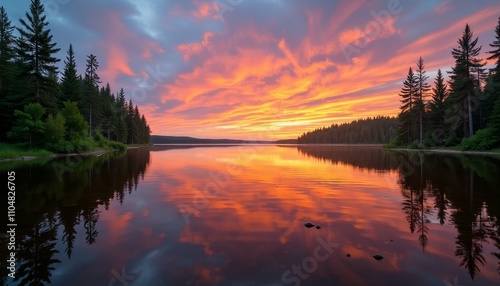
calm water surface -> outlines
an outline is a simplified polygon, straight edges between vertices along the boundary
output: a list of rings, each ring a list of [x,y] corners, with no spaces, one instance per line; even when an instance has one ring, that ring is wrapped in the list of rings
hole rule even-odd
[[[213,285],[500,285],[500,159],[489,157],[389,152],[378,147],[327,146],[246,146],[159,146],[130,150],[125,154],[108,154],[98,157],[77,157],[43,161],[0,163],[0,170],[5,183],[9,170],[16,171],[16,203],[17,281],[6,277],[7,249],[1,248],[2,283],[11,285]],[[320,229],[304,227],[307,221],[320,225]],[[376,254],[383,256],[382,260],[373,259]],[[2,246],[7,243],[2,235]]]

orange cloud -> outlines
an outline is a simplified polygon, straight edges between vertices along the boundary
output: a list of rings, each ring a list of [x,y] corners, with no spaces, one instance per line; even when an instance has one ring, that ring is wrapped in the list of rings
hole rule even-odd
[[[178,74],[175,79],[162,87],[165,91],[160,99],[164,105],[173,100],[179,103],[160,114],[153,110],[149,117],[157,134],[187,135],[220,138],[246,138],[251,134],[263,132],[273,139],[293,138],[306,131],[334,123],[340,123],[364,117],[380,115],[397,115],[399,104],[398,93],[408,67],[414,66],[419,56],[423,56],[429,72],[452,66],[453,62],[449,52],[461,34],[466,20],[471,25],[476,35],[492,29],[490,20],[500,13],[500,8],[487,9],[468,16],[464,20],[408,42],[405,32],[397,25],[398,18],[394,16],[382,25],[377,33],[366,33],[366,24],[374,21],[369,13],[368,21],[359,26],[347,24],[349,17],[363,5],[365,1],[354,1],[346,11],[347,16],[335,11],[340,19],[325,27],[321,22],[324,12],[312,9],[305,12],[308,20],[307,32],[299,38],[293,40],[266,29],[259,28],[250,22],[243,27],[222,33],[205,32],[199,42],[179,45],[177,48],[186,63],[195,67],[191,70]],[[343,54],[340,43],[364,44],[350,61]],[[403,43],[389,53],[384,41],[398,41]]]

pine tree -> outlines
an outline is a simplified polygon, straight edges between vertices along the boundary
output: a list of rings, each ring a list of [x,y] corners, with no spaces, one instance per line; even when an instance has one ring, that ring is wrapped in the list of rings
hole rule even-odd
[[[497,83],[500,85],[500,18],[499,16],[497,27],[496,25],[495,34],[495,38],[494,42],[490,44],[490,47],[494,49],[493,50],[487,52],[492,55],[487,58],[489,60],[496,60],[496,66],[494,67],[495,81]]]
[[[443,142],[445,132],[444,125],[444,120],[445,108],[444,101],[448,95],[447,86],[444,81],[444,78],[440,69],[439,68],[436,78],[434,82],[435,87],[432,90],[432,97],[430,105],[430,112],[429,116],[430,120],[430,126],[432,129],[432,137],[435,144],[441,145]]]
[[[463,136],[468,137],[472,136],[474,132],[473,123],[473,101],[477,104],[477,99],[474,95],[474,91],[475,83],[474,78],[471,74],[471,70],[476,66],[478,59],[476,58],[481,50],[481,46],[477,47],[478,38],[473,39],[473,34],[467,23],[462,36],[458,41],[458,47],[452,50],[452,54],[455,61],[455,65],[450,73],[450,87],[451,87],[449,107],[447,119],[452,124],[453,128],[452,132],[456,135],[456,129],[461,122],[463,125]]]
[[[27,83],[35,83],[31,90],[33,91],[28,94],[28,102],[36,101],[46,107],[53,108],[56,99],[50,94],[52,83],[48,75],[57,73],[57,67],[54,65],[60,60],[52,56],[60,50],[52,40],[51,29],[47,29],[48,23],[44,14],[44,7],[40,0],[31,0],[30,11],[25,13],[26,20],[20,18],[21,28],[17,28],[20,36],[17,42],[17,51],[25,70],[22,75],[27,78]]]
[[[416,101],[416,107],[419,113],[419,141],[422,145],[423,139],[423,124],[425,109],[425,105],[424,101],[428,94],[431,89],[430,85],[427,83],[428,77],[426,74],[424,61],[421,56],[417,62],[417,69],[416,73],[418,90],[417,91],[418,97]]]
[[[10,69],[13,61],[14,55],[14,38],[13,33],[14,27],[12,26],[7,14],[3,6],[0,6],[0,96],[4,97],[9,91],[7,88],[9,79],[12,75]]]
[[[108,140],[111,140],[111,132],[115,129],[117,117],[116,116],[116,104],[114,100],[114,96],[111,93],[109,82],[101,91],[101,95],[100,95],[102,103],[101,114],[101,119],[103,130],[106,134]]]
[[[142,133],[142,140],[141,140],[143,144],[146,144],[150,142],[150,137],[151,131],[146,119],[144,115],[142,115],[141,120],[141,124],[143,128]]]
[[[414,128],[413,124],[415,121],[415,111],[416,109],[415,104],[418,98],[418,79],[410,66],[407,77],[403,83],[403,87],[398,95],[402,97],[401,102],[399,118],[400,125],[398,129],[397,135],[398,141],[401,144],[405,143],[408,144],[414,140]]]
[[[134,118],[134,107],[132,101],[133,100],[130,100],[128,105],[127,116],[127,121],[126,119],[128,130],[128,138],[127,143],[130,144],[137,144],[138,130],[138,128],[136,122]]]
[[[72,45],[70,43],[69,47],[66,60],[64,61],[65,65],[61,82],[61,91],[62,93],[60,102],[62,107],[63,102],[68,101],[77,102],[81,101],[81,85],[78,78],[75,57]]]
[[[128,137],[127,114],[126,102],[125,95],[123,88],[121,88],[117,98],[116,105],[116,114],[117,118],[116,133],[116,139],[118,142],[127,143]]]
[[[471,69],[471,75],[474,79],[474,92],[478,105],[473,112],[473,116],[475,124],[475,130],[482,129],[485,127],[486,122],[486,118],[485,114],[488,107],[487,105],[489,101],[488,96],[483,87],[485,87],[487,80],[488,76],[484,67],[486,65],[486,61],[483,61],[483,59],[477,59],[473,59],[474,66]]]
[[[489,84],[486,88],[486,92],[490,92],[490,102],[494,105],[490,115],[488,117],[487,126],[493,129],[493,134],[497,137],[492,139],[497,142],[497,146],[500,142],[500,16],[495,31],[495,41],[489,46],[494,49],[488,52],[491,56],[487,60],[496,60],[496,65],[493,69],[493,73],[490,75]]]
[[[141,139],[142,137],[143,127],[141,123],[141,116],[137,105],[135,105],[134,111],[134,115],[133,119],[137,128],[136,142],[137,144],[141,144],[143,143]]]
[[[14,88],[14,63],[13,63],[15,54],[14,51],[14,44],[15,40],[13,34],[14,27],[12,25],[3,6],[0,6],[0,140],[6,139],[6,133],[12,124],[13,118],[13,107],[11,96],[12,89]]]
[[[98,94],[98,86],[100,82],[101,84],[100,78],[97,73],[97,71],[99,64],[96,58],[92,53],[87,57],[87,61],[85,77],[85,88],[86,98],[85,102],[87,107],[88,115],[89,136],[91,137],[94,129],[96,125],[95,118],[93,123],[93,116],[98,112],[99,108],[99,101],[97,100]]]

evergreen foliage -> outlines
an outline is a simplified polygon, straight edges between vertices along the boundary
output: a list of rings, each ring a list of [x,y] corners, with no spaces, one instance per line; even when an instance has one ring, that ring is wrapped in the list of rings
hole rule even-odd
[[[455,64],[449,72],[449,80],[447,84],[440,68],[437,72],[433,88],[429,85],[423,57],[418,58],[416,69],[410,67],[399,94],[401,103],[400,112],[397,119],[381,117],[337,125],[308,132],[298,138],[298,143],[387,143],[389,133],[394,135],[389,146],[398,146],[412,148],[422,148],[440,146],[457,146],[463,150],[488,150],[500,147],[500,16],[495,32],[495,40],[491,43],[488,60],[494,60],[496,65],[488,71],[485,67],[486,63],[479,55],[481,48],[478,44],[478,38],[474,36],[470,26],[466,23],[463,35],[457,40],[458,46],[451,51]],[[376,134],[384,134],[377,138]]]
[[[76,55],[72,45],[68,49],[61,78],[59,81],[56,63],[61,60],[53,56],[59,51],[53,39],[45,13],[44,6],[40,0],[32,0],[29,10],[21,20],[19,28],[12,26],[4,7],[0,6],[0,140],[26,144],[59,152],[89,151],[98,146],[123,149],[124,145],[116,142],[140,144],[149,143],[151,131],[145,117],[141,114],[138,106],[130,100],[127,104],[126,95],[122,88],[116,98],[109,84],[100,88],[101,79],[98,74],[99,62],[94,54],[88,55],[84,76],[77,74]],[[13,34],[15,28],[20,33],[17,39]],[[100,133],[105,133],[105,139]]]
[[[44,11],[44,6],[40,0],[32,0],[30,6],[29,12],[25,12],[25,19],[20,19],[21,27],[17,28],[20,36],[17,40],[17,56],[19,60],[20,75],[29,88],[23,93],[19,95],[19,99],[24,103],[39,102],[43,107],[55,110],[56,100],[55,96],[52,92],[55,85],[53,75],[57,73],[57,67],[54,65],[60,60],[52,56],[59,51],[52,39],[51,30],[47,28],[48,24]]]
[[[402,88],[399,94],[401,98],[401,102],[399,118],[399,126],[397,132],[396,138],[397,142],[401,143],[408,144],[416,139],[417,123],[418,110],[416,105],[418,98],[418,77],[414,73],[412,68],[410,67]]]
[[[14,78],[15,80],[14,73],[15,39],[13,35],[14,27],[12,26],[4,7],[0,6],[0,140],[5,140],[7,131],[9,130],[12,125],[14,100],[11,94],[15,87]]]
[[[76,61],[72,45],[69,45],[68,54],[66,60],[64,61],[65,65],[62,77],[61,84],[61,95],[60,102],[61,104],[66,101],[78,102],[81,97],[82,86],[77,73]]]

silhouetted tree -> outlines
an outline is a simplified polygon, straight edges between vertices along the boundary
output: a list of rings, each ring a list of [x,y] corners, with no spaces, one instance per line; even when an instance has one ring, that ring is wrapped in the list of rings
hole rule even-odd
[[[398,142],[401,144],[408,144],[415,139],[415,132],[414,123],[417,122],[415,115],[419,115],[416,112],[416,102],[419,97],[418,81],[418,77],[414,73],[410,66],[407,77],[403,83],[403,87],[398,95],[402,98],[401,102],[399,118],[399,126],[397,134]]]
[[[26,78],[25,83],[30,83],[30,91],[26,98],[22,99],[23,103],[38,102],[52,111],[56,106],[56,98],[52,93],[54,84],[53,79],[48,75],[57,73],[57,67],[54,65],[60,60],[52,56],[61,49],[56,48],[56,43],[52,42],[51,30],[47,28],[48,23],[44,14],[44,6],[40,0],[31,0],[30,11],[25,13],[26,19],[20,19],[21,28],[17,28],[20,36],[17,41],[17,53],[23,68],[23,72],[22,76]]]
[[[81,91],[81,83],[77,74],[76,63],[75,57],[72,45],[70,43],[67,55],[67,57],[65,61],[65,65],[61,82],[61,89],[62,93],[60,102],[62,107],[64,101],[81,102],[82,98]]]
[[[474,134],[472,110],[478,105],[478,101],[474,93],[475,85],[475,81],[471,71],[476,66],[478,61],[477,57],[481,49],[481,46],[477,47],[478,38],[473,39],[473,33],[467,23],[462,36],[458,41],[458,47],[452,50],[452,54],[455,61],[455,65],[450,73],[450,85],[451,89],[448,101],[447,121],[451,123],[451,132],[460,139],[463,137],[469,137]],[[460,125],[462,122],[463,129],[463,133],[457,135],[457,129]]]

